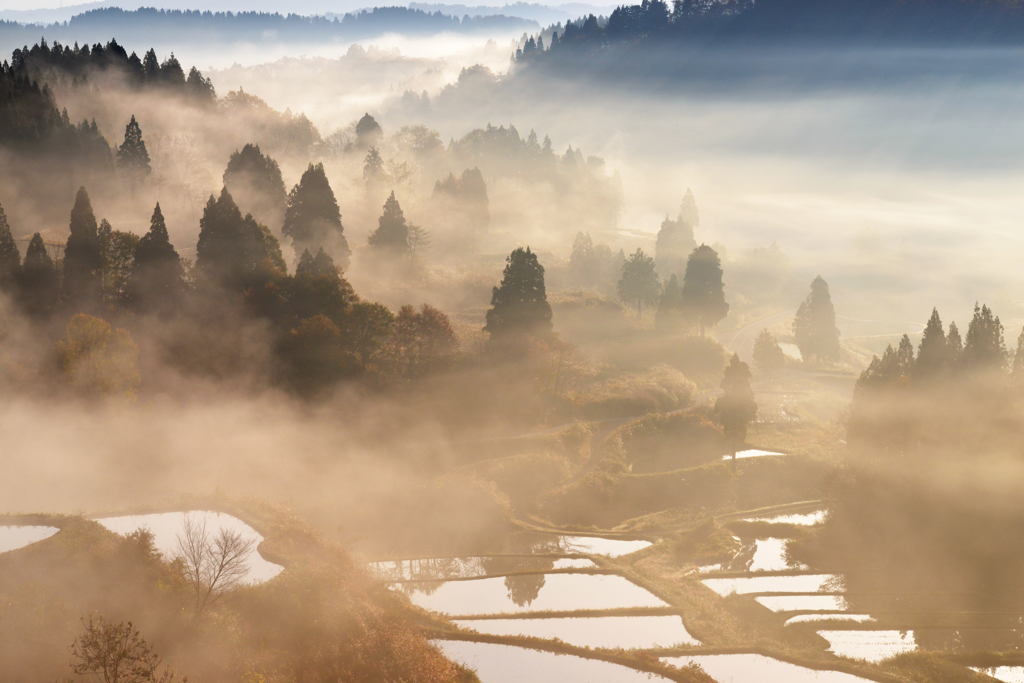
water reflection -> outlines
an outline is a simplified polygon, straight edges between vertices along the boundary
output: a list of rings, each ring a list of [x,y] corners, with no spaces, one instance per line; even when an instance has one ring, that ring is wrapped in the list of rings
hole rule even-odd
[[[604,617],[573,617],[464,620],[454,622],[460,626],[491,635],[520,635],[551,639],[558,639],[573,645],[591,647],[635,649],[701,644],[686,629],[680,616],[608,616]]]
[[[443,640],[433,642],[448,658],[475,670],[479,679],[485,683],[565,683],[569,681],[585,681],[589,683],[649,683],[653,681],[668,681],[663,677],[638,671],[617,664],[565,654],[558,654],[514,646],[464,641]]]
[[[713,578],[703,579],[702,583],[720,595],[725,596],[733,593],[742,594],[765,593],[809,593],[837,591],[841,588],[841,579],[835,574],[803,574],[801,575],[775,576],[752,576],[733,578]]]
[[[914,631],[885,630],[822,630],[817,633],[830,643],[829,651],[835,654],[855,659],[861,659],[871,662],[877,662],[899,654],[917,649]]]
[[[399,583],[392,586],[406,593],[414,603],[426,609],[453,615],[467,615],[512,613],[530,611],[559,611],[592,610],[633,607],[663,607],[667,604],[648,591],[620,576],[585,574],[547,574],[540,576],[543,580],[535,595],[531,595],[534,586],[521,587],[516,582],[515,597],[506,582],[507,578],[521,579],[521,577],[497,577],[456,581]]]
[[[468,578],[515,572],[542,572],[554,569],[587,569],[597,567],[592,560],[585,558],[554,558],[523,555],[504,557],[478,556],[406,559],[371,562],[368,565],[369,570],[381,579],[393,581],[406,580],[436,580],[456,578]]]
[[[869,680],[854,675],[833,671],[821,671],[799,666],[757,654],[727,654],[725,655],[701,655],[678,657],[663,657],[662,661],[673,666],[682,667],[692,663],[698,664],[719,683],[749,683],[753,681],[775,681],[789,683],[856,683]]]
[[[59,529],[51,526],[31,525],[12,525],[8,526],[0,526],[0,553],[6,552],[27,546],[45,539],[57,533]]]

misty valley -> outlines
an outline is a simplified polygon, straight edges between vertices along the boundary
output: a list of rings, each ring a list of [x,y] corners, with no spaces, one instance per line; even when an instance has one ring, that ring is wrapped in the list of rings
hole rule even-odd
[[[645,0],[635,5],[557,3],[364,5],[347,1],[162,0],[153,7],[117,1],[50,7],[47,0],[0,0],[0,682],[353,682],[1021,683],[1024,679],[1024,296],[1024,194],[1024,7],[1005,0]]]

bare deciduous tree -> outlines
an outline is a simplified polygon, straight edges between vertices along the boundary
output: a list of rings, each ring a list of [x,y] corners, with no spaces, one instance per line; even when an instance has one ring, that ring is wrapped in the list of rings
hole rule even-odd
[[[88,676],[106,683],[173,683],[176,677],[169,671],[158,673],[160,659],[130,622],[111,623],[98,616],[92,616],[82,620],[84,632],[72,644],[72,655],[75,661],[71,666],[73,673],[82,676]]]
[[[183,563],[186,576],[194,591],[196,613],[201,613],[222,594],[238,585],[246,574],[246,561],[253,548],[253,541],[244,539],[240,533],[222,528],[216,536],[211,536],[207,531],[205,519],[196,522],[191,515],[185,515],[183,531],[177,537],[178,551],[177,556]]]

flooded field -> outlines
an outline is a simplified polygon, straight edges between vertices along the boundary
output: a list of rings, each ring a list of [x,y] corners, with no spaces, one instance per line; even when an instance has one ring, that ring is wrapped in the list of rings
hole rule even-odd
[[[823,630],[817,632],[830,643],[829,650],[838,655],[856,659],[861,659],[871,662],[877,662],[904,652],[908,652],[917,649],[913,631],[883,630]]]
[[[834,591],[839,590],[841,579],[835,574],[804,574],[802,575],[776,576],[754,576],[731,578],[711,578],[703,579],[702,583],[720,595],[740,594],[775,593],[810,593]]]
[[[620,576],[585,574],[536,574],[457,581],[395,584],[394,588],[406,592],[414,603],[423,608],[451,615],[495,614],[534,611],[559,611],[594,610],[633,607],[665,607],[666,603],[648,591]]]
[[[433,641],[449,659],[474,669],[482,683],[565,683],[571,681],[578,681],[590,683],[648,683],[652,681],[668,681],[664,677],[639,671],[617,664],[565,654],[557,654],[514,646],[462,641]]]
[[[506,573],[526,571],[542,572],[553,569],[583,569],[597,567],[592,560],[585,558],[555,558],[531,556],[510,557],[506,556],[467,556],[452,558],[424,558],[404,560],[377,561],[367,564],[370,571],[380,578],[387,580],[441,580],[455,578],[467,578]]]
[[[7,526],[0,526],[0,553],[6,552],[27,546],[45,539],[57,533],[59,529],[51,526],[31,525],[11,525]]]
[[[223,529],[239,533],[244,539],[253,541],[253,550],[246,560],[246,582],[259,583],[271,579],[283,570],[282,566],[268,561],[261,556],[257,547],[263,540],[263,536],[242,520],[227,514],[205,510],[134,515],[99,518],[95,520],[109,530],[121,534],[127,534],[141,528],[147,529],[153,533],[155,547],[167,558],[173,558],[177,553],[179,536],[183,533],[186,515],[190,517],[194,523],[205,524],[208,536],[214,537]]]
[[[698,664],[719,683],[752,683],[756,681],[788,683],[854,683],[869,680],[841,672],[817,670],[799,666],[776,659],[756,654],[723,654],[721,655],[701,655],[661,658],[663,662],[679,667],[694,663]]]
[[[521,635],[552,639],[556,638],[570,644],[585,647],[635,649],[701,644],[686,630],[682,619],[677,616],[612,616],[606,617],[572,617],[562,618],[461,620],[454,622],[460,626],[491,635]]]

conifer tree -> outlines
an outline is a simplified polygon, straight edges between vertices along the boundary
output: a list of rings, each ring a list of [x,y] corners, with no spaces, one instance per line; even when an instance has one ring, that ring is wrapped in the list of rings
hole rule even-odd
[[[273,254],[265,230],[250,216],[243,216],[228,191],[224,188],[218,198],[210,197],[201,220],[196,265],[205,284],[217,284],[233,289],[240,289],[251,285],[262,277],[262,268],[270,262],[280,258],[279,254]]]
[[[59,279],[57,270],[47,251],[40,233],[35,233],[30,241],[24,261],[18,274],[18,300],[23,310],[32,317],[43,318],[52,313],[58,301],[59,291]]]
[[[320,315],[325,316],[338,325],[343,324],[352,307],[359,301],[350,284],[342,277],[331,257],[321,249],[313,256],[308,250],[303,252],[296,268],[295,275],[290,282],[289,303],[290,314],[299,319],[308,318]]]
[[[223,183],[242,211],[249,212],[261,223],[279,231],[283,223],[288,198],[279,165],[275,160],[268,155],[263,154],[258,145],[246,144],[242,149],[232,154],[223,175]]]
[[[806,360],[817,360],[835,361],[839,359],[839,333],[835,323],[835,312],[831,299],[828,285],[819,274],[811,284],[811,290],[806,300],[800,305],[793,323],[794,335],[802,356]]]
[[[767,329],[763,329],[756,338],[753,350],[753,359],[756,366],[759,371],[766,374],[773,374],[785,368],[786,359],[785,355],[775,338]]]
[[[356,138],[356,144],[363,149],[376,147],[383,136],[383,132],[381,127],[375,119],[368,113],[364,113],[357,123],[355,128]]]
[[[1003,327],[998,317],[993,315],[992,311],[985,305],[979,306],[976,303],[973,317],[969,325],[962,354],[962,363],[965,369],[976,371],[985,371],[1001,369],[1006,365],[1006,351],[1003,333]]]
[[[909,375],[914,365],[914,347],[907,334],[904,334],[901,338],[896,351],[897,363],[900,369],[901,375],[905,376]]]
[[[958,370],[962,361],[963,351],[962,340],[955,322],[951,322],[949,328],[946,341],[947,349],[947,361],[951,370]]]
[[[696,208],[692,193],[688,190],[675,221],[666,216],[658,232],[655,253],[655,258],[658,271],[663,278],[674,274],[680,276],[684,274],[688,257],[697,246],[694,236],[694,229],[697,223]]]
[[[177,311],[182,301],[185,290],[183,269],[178,255],[170,240],[159,202],[154,209],[149,230],[139,241],[135,249],[133,265],[128,286],[127,297],[130,305],[140,312],[155,312],[165,316]]]
[[[623,264],[621,275],[617,285],[617,292],[623,301],[636,307],[637,315],[641,315],[644,306],[656,303],[661,293],[661,286],[655,268],[654,259],[646,255],[639,247]]]
[[[159,79],[160,73],[160,66],[154,49],[152,48],[145,53],[143,61],[143,75],[145,80],[151,83],[155,82]]]
[[[672,273],[659,298],[656,316],[656,326],[662,330],[671,330],[680,328],[684,323],[685,317],[682,291],[676,275]]]
[[[213,85],[209,78],[204,77],[198,69],[193,66],[190,70],[186,82],[186,91],[189,96],[199,102],[208,103],[216,101],[216,93]]]
[[[918,378],[924,378],[935,377],[949,368],[949,354],[947,346],[947,341],[938,310],[934,308],[927,323],[918,349],[917,360],[914,366],[914,375]]]
[[[149,154],[142,136],[141,128],[133,114],[125,130],[124,141],[118,149],[117,154],[118,165],[121,170],[133,178],[140,179],[148,176],[151,172]]]
[[[688,258],[684,278],[682,295],[685,314],[690,323],[698,328],[699,333],[703,336],[708,328],[712,327],[722,320],[728,314],[729,306],[725,299],[722,268],[717,252],[708,245],[702,244],[694,250]]]
[[[714,403],[716,416],[723,429],[726,439],[734,455],[736,451],[745,442],[748,425],[756,417],[757,408],[750,382],[751,374],[749,367],[734,354],[725,370],[721,386],[724,394]]]
[[[103,302],[109,306],[116,307],[126,301],[128,285],[133,265],[135,250],[140,238],[131,232],[115,231],[107,220],[102,219],[98,229],[98,234],[103,262],[101,284]]]
[[[1016,382],[1020,383],[1024,378],[1024,328],[1018,337],[1011,368],[1012,374]]]
[[[14,288],[20,265],[20,254],[12,234],[3,206],[0,204],[0,291],[10,291]]]
[[[379,152],[375,146],[370,148],[364,160],[363,175],[364,181],[369,184],[373,184],[383,182],[387,177],[384,167],[383,161]]]
[[[484,330],[490,334],[492,340],[525,334],[543,337],[549,335],[552,329],[552,312],[546,297],[544,269],[533,252],[528,248],[516,248],[508,257],[500,285],[492,290],[491,308],[487,312]]]
[[[382,252],[389,252],[396,255],[406,255],[410,253],[409,228],[402,210],[392,190],[384,205],[383,212],[379,219],[378,227],[369,237],[370,246]]]
[[[79,189],[71,212],[70,225],[70,233],[65,250],[63,268],[62,294],[65,301],[76,311],[86,311],[93,310],[98,306],[101,295],[103,261],[97,224],[88,195],[84,187]]]
[[[343,231],[340,210],[322,164],[310,165],[289,195],[282,232],[292,240],[296,253],[308,250],[313,253],[322,248],[343,269],[347,268],[350,250]]]

